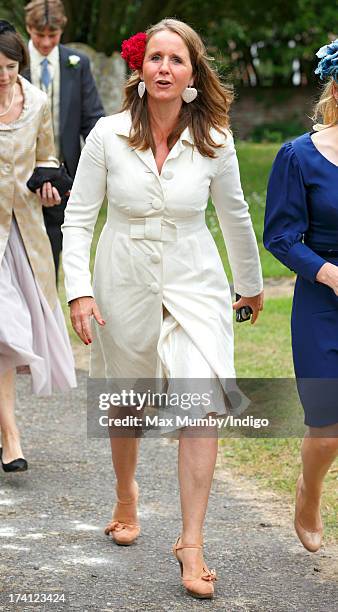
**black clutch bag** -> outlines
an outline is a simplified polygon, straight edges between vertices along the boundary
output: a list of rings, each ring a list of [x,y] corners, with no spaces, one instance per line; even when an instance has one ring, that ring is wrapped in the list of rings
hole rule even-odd
[[[32,175],[29,179],[26,184],[29,190],[35,193],[39,189],[41,188],[44,183],[49,182],[57,189],[61,197],[64,197],[67,192],[72,188],[73,180],[68,174],[63,164],[59,168],[51,167],[36,167]]]

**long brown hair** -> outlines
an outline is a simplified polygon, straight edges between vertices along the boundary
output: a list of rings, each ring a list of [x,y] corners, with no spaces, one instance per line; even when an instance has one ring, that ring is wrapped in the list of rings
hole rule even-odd
[[[334,94],[334,87],[338,92],[338,85],[332,77],[324,86],[322,93],[315,107],[314,112],[313,120],[317,121],[316,125],[314,125],[314,129],[318,130],[333,126],[338,123],[338,104]],[[322,120],[319,124],[318,120]]]
[[[20,71],[27,67],[29,61],[28,58],[28,52],[26,47],[19,33],[15,31],[7,30],[0,34],[0,52],[8,58],[15,61],[19,62],[19,71]]]
[[[214,128],[222,134],[222,128],[229,128],[229,110],[233,97],[231,88],[221,83],[220,79],[216,71],[210,64],[211,59],[207,55],[206,49],[200,37],[187,23],[174,19],[164,19],[147,30],[147,43],[152,36],[161,31],[168,30],[179,35],[187,46],[193,71],[194,85],[198,92],[197,98],[190,104],[183,102],[176,127],[168,137],[168,147],[172,148],[182,132],[187,126],[191,129],[196,147],[202,156],[214,158],[215,154],[214,148],[224,146],[214,142],[210,134],[210,129]],[[150,148],[155,152],[155,145],[150,126],[147,101],[147,93],[140,99],[137,89],[140,78],[138,71],[133,71],[126,84],[122,110],[127,110],[131,112],[133,132],[129,137],[129,143],[131,147],[143,150]]]

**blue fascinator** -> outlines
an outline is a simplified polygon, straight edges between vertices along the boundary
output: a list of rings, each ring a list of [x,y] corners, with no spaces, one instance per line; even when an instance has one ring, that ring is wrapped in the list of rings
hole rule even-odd
[[[336,40],[327,45],[325,45],[319,49],[316,55],[320,60],[314,74],[319,74],[321,81],[329,77],[333,77],[338,84],[338,38]]]

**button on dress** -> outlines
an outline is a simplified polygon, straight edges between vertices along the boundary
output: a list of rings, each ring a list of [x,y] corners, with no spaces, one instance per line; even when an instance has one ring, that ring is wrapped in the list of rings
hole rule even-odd
[[[221,134],[213,130],[213,139],[225,146],[216,150],[216,159],[204,157],[198,152],[189,129],[185,129],[167,157],[159,175],[152,150],[140,151],[130,148],[128,141],[131,125],[130,113],[126,111],[99,120],[86,140],[66,210],[63,228],[63,261],[68,301],[81,296],[94,296],[106,322],[104,327],[94,326],[94,339],[91,347],[90,376],[96,378],[152,378],[173,372],[179,377],[178,363],[184,364],[184,376],[195,378],[206,375],[223,379],[234,377],[233,314],[230,289],[216,245],[205,223],[205,212],[210,194],[216,208],[229,256],[236,292],[246,296],[257,295],[262,289],[262,277],[257,245],[247,205],[243,196],[233,138],[227,129]],[[92,286],[89,268],[89,256],[94,224],[106,193],[108,201],[107,220],[98,242]],[[176,359],[177,353],[175,346],[181,351],[180,360]]]

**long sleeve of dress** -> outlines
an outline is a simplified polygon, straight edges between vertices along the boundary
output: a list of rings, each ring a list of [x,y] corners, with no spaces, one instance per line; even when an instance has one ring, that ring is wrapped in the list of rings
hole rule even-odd
[[[90,133],[83,148],[70,196],[66,209],[64,223],[62,227],[63,235],[63,265],[64,269],[66,294],[68,302],[78,297],[85,296],[93,296],[89,264],[90,260],[90,249],[95,225],[106,191],[107,176],[102,129],[102,123],[105,119],[100,119]]]
[[[268,186],[263,240],[266,248],[280,261],[287,267],[311,282],[315,281],[317,273],[326,261],[303,243],[303,238],[309,226],[309,218],[305,185],[302,174],[292,143],[286,143],[280,150],[275,159],[271,173]]]
[[[216,210],[228,255],[233,276],[235,292],[247,298],[259,294],[263,288],[262,274],[257,243],[253,228],[249,210],[242,191],[237,157],[231,133],[227,131],[226,146],[220,149],[217,175],[212,179],[210,189],[212,199]]]

